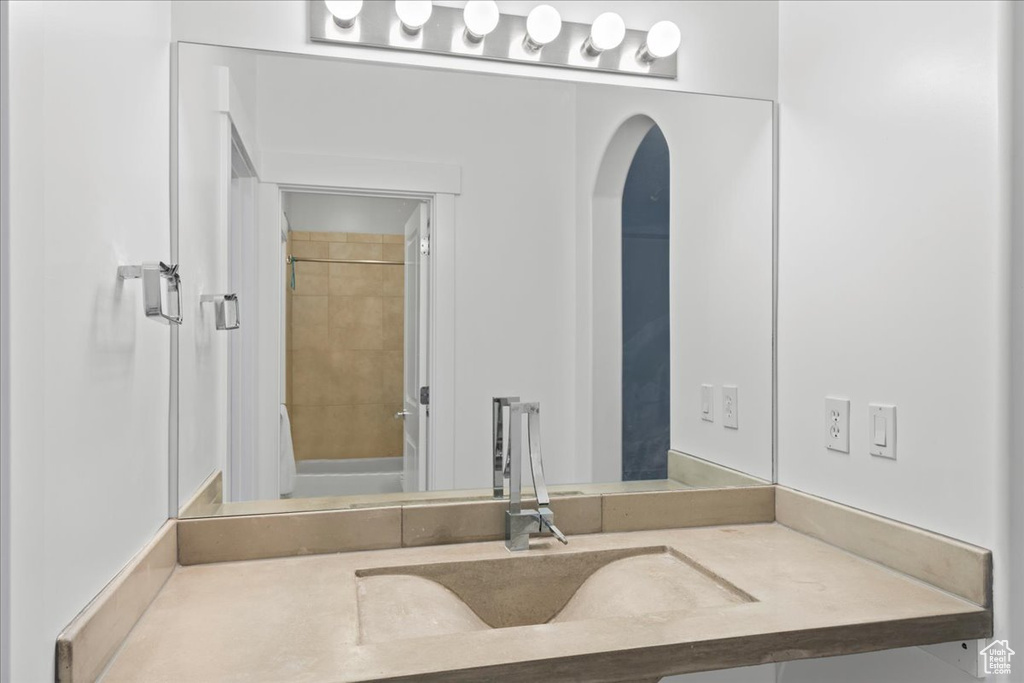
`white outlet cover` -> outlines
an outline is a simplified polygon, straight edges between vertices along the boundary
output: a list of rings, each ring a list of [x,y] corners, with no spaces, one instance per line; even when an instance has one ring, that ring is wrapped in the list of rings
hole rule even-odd
[[[828,397],[826,401],[825,412],[825,443],[828,450],[845,453],[850,453],[849,438],[849,423],[850,403],[849,399],[843,399]]]
[[[738,429],[738,388],[735,386],[722,386],[722,419],[724,427],[732,429]]]
[[[701,419],[708,422],[714,422],[714,389],[713,385],[707,384],[701,384],[701,396],[700,409]]]
[[[896,407],[891,405],[870,404],[868,411],[868,422],[869,432],[868,437],[869,451],[872,456],[896,459]]]

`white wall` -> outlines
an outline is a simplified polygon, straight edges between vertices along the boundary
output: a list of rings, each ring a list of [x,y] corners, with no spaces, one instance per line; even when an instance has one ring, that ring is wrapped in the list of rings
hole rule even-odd
[[[12,2],[10,6],[11,322],[11,402],[12,680],[19,683],[53,681],[55,640],[59,632],[152,536],[167,516],[167,488],[169,328],[143,318],[140,281],[117,282],[117,265],[168,258],[168,170],[170,5],[163,2]]]
[[[780,12],[780,90],[779,473],[780,483],[994,549],[996,636],[1008,637],[1009,557],[1021,550],[1009,544],[1009,490],[1022,484],[1010,481],[1010,355],[1010,5],[1003,3],[914,2],[892,3],[783,3]],[[898,405],[898,460],[872,458],[867,451],[869,401]],[[824,397],[831,395],[851,398],[851,454],[837,454],[824,449]],[[799,663],[787,668],[782,680],[865,681],[863,659],[815,662],[813,677],[801,679]],[[892,680],[917,680],[910,671],[927,655],[911,649],[891,675]],[[949,681],[960,676],[947,666]]]
[[[237,2],[233,0],[179,0],[173,4],[174,40],[312,54],[386,63],[407,63],[464,70],[504,73],[572,81],[611,83],[685,91],[774,99],[777,92],[778,3],[772,0],[665,2],[648,0],[627,2],[554,0],[549,2],[561,12],[565,20],[588,22],[606,10],[620,12],[628,27],[645,30],[661,18],[673,20],[682,28],[683,44],[679,54],[679,77],[676,81],[604,74],[592,74],[580,71],[459,58],[313,43],[308,42],[308,14],[305,0],[262,0],[258,2]],[[499,5],[503,13],[525,15],[537,2],[500,0]],[[463,2],[445,2],[460,7]]]
[[[621,474],[621,203],[612,199],[611,206],[591,205],[605,152],[621,125],[639,115],[648,116],[663,130],[670,152],[671,192],[670,200],[671,447],[764,478],[771,479],[772,399],[772,104],[768,102],[679,94],[646,89],[623,93],[620,88],[580,85],[577,100],[577,337],[577,404],[582,412],[576,447],[583,454],[593,454],[595,470],[579,472],[580,480],[609,481]],[[722,384],[739,386],[740,429],[724,429],[719,410],[713,424],[700,419],[700,384],[715,384],[719,409]],[[618,212],[611,223],[606,214]]]

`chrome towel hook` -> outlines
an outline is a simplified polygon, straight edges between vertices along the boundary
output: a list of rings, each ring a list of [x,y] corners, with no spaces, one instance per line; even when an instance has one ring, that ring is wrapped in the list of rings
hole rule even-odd
[[[199,298],[201,303],[213,303],[215,308],[215,317],[216,329],[221,330],[232,330],[239,329],[240,325],[238,298],[236,293],[231,294],[203,295]]]
[[[122,280],[135,279],[143,279],[143,306],[145,316],[162,323],[180,325],[182,321],[181,308],[181,281],[178,272],[178,265],[168,265],[162,262],[154,263],[150,262],[139,265],[118,266],[117,276]]]

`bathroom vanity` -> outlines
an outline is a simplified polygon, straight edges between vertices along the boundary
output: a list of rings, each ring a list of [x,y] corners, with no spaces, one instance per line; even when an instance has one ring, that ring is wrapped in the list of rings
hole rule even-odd
[[[528,551],[510,554],[501,540],[501,501],[450,503],[171,522],[140,560],[71,625],[58,644],[60,681],[95,681],[100,653],[114,654],[103,681],[404,681],[638,681],[682,673],[987,637],[992,633],[990,552],[781,487],[766,487],[561,497],[551,501],[570,539],[566,547],[549,537],[532,539]],[[152,602],[132,629],[122,592],[154,575]],[[488,531],[495,540],[467,542]],[[178,561],[167,567],[168,552]]]

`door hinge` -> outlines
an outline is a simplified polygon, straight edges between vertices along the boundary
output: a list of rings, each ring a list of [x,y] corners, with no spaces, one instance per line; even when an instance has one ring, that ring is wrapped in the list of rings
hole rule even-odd
[[[421,255],[426,256],[430,255],[430,238],[429,234],[421,237],[420,247]]]
[[[430,401],[430,386],[422,386],[419,391],[419,400],[421,405],[429,405]]]

